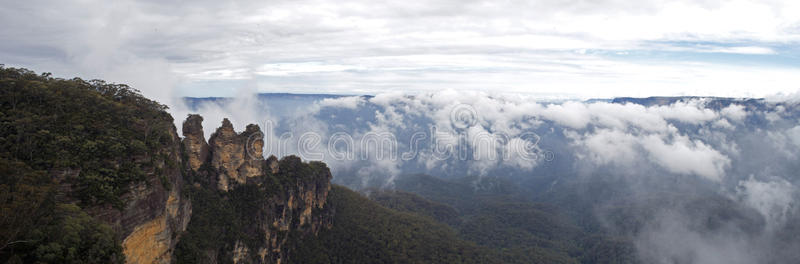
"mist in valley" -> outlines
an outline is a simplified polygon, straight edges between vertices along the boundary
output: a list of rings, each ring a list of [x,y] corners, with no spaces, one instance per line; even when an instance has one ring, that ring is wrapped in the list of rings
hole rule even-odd
[[[622,98],[582,101],[545,101],[513,95],[444,91],[417,95],[391,93],[368,96],[338,96],[275,94],[230,98],[187,98],[186,111],[201,113],[210,127],[223,116],[231,118],[238,131],[251,122],[264,129],[264,153],[279,156],[292,154],[308,160],[322,160],[330,166],[334,175],[333,182],[368,194],[377,190],[411,191],[431,198],[435,188],[425,193],[414,183],[422,175],[429,175],[445,184],[468,186],[473,194],[498,192],[536,203],[553,205],[584,229],[626,239],[634,246],[636,259],[644,263],[785,263],[797,258],[797,194],[796,190],[800,139],[797,104],[793,98],[746,99],[701,97],[643,98]]]

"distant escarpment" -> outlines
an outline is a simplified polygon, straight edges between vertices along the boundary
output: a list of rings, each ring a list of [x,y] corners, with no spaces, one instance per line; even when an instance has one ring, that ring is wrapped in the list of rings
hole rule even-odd
[[[187,167],[187,177],[193,184],[189,189],[195,210],[187,231],[176,248],[174,260],[178,263],[213,263],[222,262],[245,263],[286,263],[291,257],[290,241],[317,234],[320,230],[331,226],[333,210],[326,202],[332,176],[327,166],[320,162],[303,163],[298,157],[289,156],[279,160],[274,156],[264,159],[262,152],[263,142],[261,129],[256,125],[248,125],[243,133],[236,133],[227,118],[206,143],[203,136],[202,119],[199,115],[189,115],[183,125],[184,136],[183,145]]]

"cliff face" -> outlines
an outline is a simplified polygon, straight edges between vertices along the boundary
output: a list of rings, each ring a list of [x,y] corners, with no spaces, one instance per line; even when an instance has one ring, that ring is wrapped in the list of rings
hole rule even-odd
[[[262,152],[263,146],[262,134],[258,126],[252,124],[247,126],[246,130],[242,134],[237,134],[234,130],[232,125],[228,119],[224,119],[221,127],[216,130],[211,136],[209,140],[211,161],[209,162],[216,170],[218,174],[215,180],[219,190],[224,191],[230,190],[237,185],[245,184],[248,178],[256,177],[262,175],[264,160]],[[204,152],[198,155],[206,155]]]
[[[287,244],[293,232],[301,237],[308,235],[317,235],[322,228],[330,228],[332,224],[333,211],[326,203],[329,192],[331,188],[330,180],[332,176],[325,164],[317,162],[305,165],[297,156],[289,156],[281,160],[275,168],[276,173],[271,175],[283,181],[279,186],[282,187],[273,193],[268,202],[261,208],[267,222],[259,223],[259,228],[267,237],[267,245],[259,250],[259,262],[267,262],[280,263],[286,260],[289,255]]]
[[[189,238],[179,246],[177,262],[203,262],[207,263],[232,261],[236,263],[284,263],[291,257],[290,240],[317,234],[320,230],[331,226],[333,210],[326,203],[332,176],[326,165],[320,162],[303,163],[298,157],[291,156],[278,160],[274,155],[265,160],[262,151],[263,144],[262,133],[257,125],[248,125],[243,133],[236,133],[230,121],[226,119],[210,138],[207,147],[202,140],[202,118],[191,114],[184,123],[184,136],[183,145],[186,152],[185,158],[189,164],[186,172],[194,182],[192,187],[194,195],[203,205],[196,205],[196,212],[187,231]]]
[[[278,160],[274,155],[264,160],[262,133],[257,125],[249,125],[243,133],[236,133],[227,118],[206,143],[200,115],[189,115],[183,124],[183,141],[178,138],[174,127],[168,129],[172,139],[155,153],[138,158],[140,163],[153,163],[147,171],[147,181],[133,185],[122,198],[125,206],[121,211],[105,205],[87,209],[95,216],[113,225],[120,237],[127,263],[172,263],[177,245],[185,233],[199,232],[190,228],[190,221],[205,222],[205,214],[193,214],[192,194],[198,195],[199,191],[214,193],[232,208],[233,218],[224,218],[221,223],[230,222],[240,223],[223,239],[211,241],[214,246],[203,249],[202,257],[190,262],[212,263],[228,260],[238,263],[285,263],[291,256],[290,240],[316,234],[322,229],[331,227],[333,210],[326,203],[332,177],[326,165],[320,162],[303,163],[298,157],[291,156]],[[209,208],[194,208],[202,212]]]
[[[189,115],[183,125],[183,134],[184,138],[182,142],[184,150],[184,154],[186,157],[190,169],[195,171],[199,170],[200,166],[207,161],[209,151],[209,147],[205,139],[202,124],[203,118],[199,115]]]
[[[178,136],[174,126],[166,127],[169,138],[154,152],[134,157],[136,163],[143,165],[146,180],[132,184],[121,198],[124,208],[114,208],[109,204],[98,205],[86,209],[90,214],[112,226],[121,241],[127,263],[159,263],[186,262],[215,263],[232,261],[236,263],[284,263],[291,257],[291,240],[317,235],[320,230],[331,227],[333,210],[326,202],[332,176],[326,165],[320,162],[303,163],[299,157],[291,156],[278,160],[274,155],[264,160],[262,133],[257,125],[248,125],[243,133],[236,133],[230,121],[225,119],[209,140],[205,141],[201,115],[189,115],[183,124],[183,141]],[[199,257],[186,261],[175,257],[179,243],[201,243],[186,248],[200,248]],[[202,227],[210,221],[222,228],[211,231]],[[222,206],[214,208],[206,208],[209,199]],[[223,233],[219,236],[206,236],[198,233]],[[187,233],[193,241],[180,241]],[[195,199],[202,199],[201,203],[194,203]],[[189,254],[184,250],[181,256]]]
[[[144,167],[145,181],[133,184],[121,198],[124,206],[121,210],[113,208],[108,204],[103,204],[85,209],[92,215],[110,224],[120,238],[127,263],[170,263],[173,249],[177,243],[181,233],[187,228],[191,215],[191,203],[189,199],[182,191],[184,187],[184,181],[181,171],[181,152],[180,141],[173,125],[168,130],[169,140],[154,152],[135,157],[137,164],[151,164]]]

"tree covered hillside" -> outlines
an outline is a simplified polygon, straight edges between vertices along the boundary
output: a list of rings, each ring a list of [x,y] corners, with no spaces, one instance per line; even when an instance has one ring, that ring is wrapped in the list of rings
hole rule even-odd
[[[122,84],[109,84],[99,80],[66,79],[54,78],[47,73],[40,75],[25,69],[0,67],[0,262],[20,263],[46,262],[55,263],[118,263],[124,260],[119,241],[110,227],[88,215],[85,208],[109,205],[115,208],[123,208],[121,197],[131,183],[144,181],[146,168],[154,162],[165,162],[166,158],[157,156],[155,150],[171,139],[168,132],[173,122],[165,106],[141,96],[136,90]]]
[[[504,263],[637,263],[632,241],[625,237],[617,237],[595,230],[586,229],[566,208],[549,203],[534,202],[524,189],[512,182],[499,177],[466,177],[456,180],[443,180],[432,176],[419,174],[407,176],[395,182],[396,191],[377,191],[369,197],[383,205],[403,211],[432,217],[450,225],[462,239],[502,253]]]
[[[411,213],[401,212],[383,207],[363,196],[342,186],[334,185],[328,200],[336,210],[332,229],[320,233],[318,238],[298,241],[294,261],[296,263],[502,263],[498,257],[498,253],[459,238],[455,231],[449,227],[430,218]]]

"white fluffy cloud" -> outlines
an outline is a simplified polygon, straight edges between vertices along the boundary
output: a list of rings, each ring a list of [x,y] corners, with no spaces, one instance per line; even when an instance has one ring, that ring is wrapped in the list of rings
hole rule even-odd
[[[730,164],[730,159],[723,154],[699,140],[690,140],[687,136],[671,135],[672,140],[664,140],[664,135],[656,134],[637,135],[613,129],[602,129],[592,133],[579,134],[575,133],[568,133],[568,137],[573,140],[573,145],[579,147],[577,155],[581,158],[589,158],[585,160],[598,165],[610,164],[627,169],[638,166],[643,162],[650,162],[672,173],[690,175],[696,175],[718,183],[724,176],[725,170]]]
[[[673,142],[668,142],[657,136],[651,135],[643,139],[642,144],[643,148],[648,151],[651,160],[660,165],[667,170],[674,173],[685,174],[693,174],[701,176],[713,181],[721,181],[726,167],[730,166],[730,160],[724,155],[699,140],[691,140],[686,137],[678,136],[673,139]]]
[[[729,119],[733,121],[739,122],[743,121],[747,114],[747,113],[744,108],[744,106],[736,104],[732,104],[727,107],[721,110],[721,114],[725,116]]]
[[[795,200],[794,196],[796,189],[791,183],[778,177],[768,181],[761,181],[751,176],[749,179],[740,181],[737,190],[740,199],[753,208],[757,210],[764,216],[768,223],[767,227],[774,229],[785,223],[786,218],[795,210]]]
[[[574,132],[568,133],[568,137],[574,140],[574,144],[584,147],[588,150],[587,154],[590,161],[601,165],[608,164],[612,164],[624,167],[631,167],[640,158],[639,151],[640,151],[636,137],[630,134],[618,130],[606,129],[602,129],[591,135],[585,135],[581,136]]]
[[[657,106],[647,109],[656,113],[665,119],[676,120],[691,124],[699,124],[707,122],[717,118],[717,113],[710,109],[704,107],[704,100],[697,99],[699,100],[692,100],[684,102],[677,102],[668,106]]]
[[[578,148],[575,154],[580,160],[598,165],[609,165],[629,169],[645,164],[651,164],[671,173],[697,176],[716,182],[724,180],[726,169],[731,166],[731,159],[726,155],[738,155],[736,144],[728,141],[724,134],[712,134],[709,128],[730,130],[736,127],[727,120],[739,123],[746,113],[741,106],[732,105],[718,112],[707,108],[703,100],[680,101],[673,104],[647,107],[636,104],[620,104],[601,102],[589,103],[574,101],[559,103],[541,103],[510,95],[490,94],[479,92],[459,92],[452,89],[439,92],[413,95],[399,93],[381,94],[367,101],[383,108],[375,112],[375,120],[367,132],[387,132],[399,134],[428,129],[424,126],[419,128],[419,119],[430,120],[436,131],[431,135],[437,144],[468,148],[472,155],[468,162],[470,173],[482,175],[498,167],[507,166],[530,170],[539,165],[541,160],[522,157],[516,151],[530,143],[529,150],[540,156],[544,150],[539,145],[540,135],[522,140],[522,135],[544,125],[543,121],[550,121],[558,127],[562,127],[569,144]],[[423,161],[428,169],[439,166],[453,166],[452,160],[440,159],[427,159]],[[703,128],[700,135],[677,129],[678,124],[687,124]],[[347,104],[324,102],[320,103],[329,107],[352,108],[355,101],[346,98]],[[490,159],[501,155],[509,155],[506,160]]]
[[[577,102],[567,102],[563,104],[556,104],[550,105],[542,112],[542,116],[547,119],[551,120],[561,125],[576,129],[581,129],[586,127],[591,120],[591,116],[589,115],[588,110],[584,104]]]
[[[338,107],[350,109],[355,109],[359,106],[364,104],[365,102],[364,98],[357,96],[347,96],[349,97],[331,98],[326,98],[319,102],[319,107]]]

